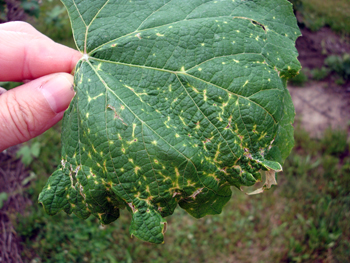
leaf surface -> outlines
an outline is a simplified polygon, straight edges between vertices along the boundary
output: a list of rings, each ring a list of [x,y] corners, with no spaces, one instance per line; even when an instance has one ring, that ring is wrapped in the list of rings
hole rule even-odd
[[[284,0],[190,0],[135,0],[131,1],[101,0],[63,0],[69,14],[77,47],[84,55],[77,65],[75,73],[75,96],[64,116],[62,139],[62,162],[41,193],[39,200],[50,215],[62,209],[69,213],[73,212],[83,219],[93,213],[104,225],[118,219],[120,209],[126,207],[133,215],[130,230],[131,234],[149,242],[163,243],[166,226],[164,217],[171,215],[178,204],[190,214],[197,218],[220,213],[231,196],[230,186],[240,187],[254,185],[261,178],[260,171],[281,171],[283,162],[293,146],[293,128],[294,110],[284,80],[296,74],[300,69],[294,42],[300,34],[290,3]]]

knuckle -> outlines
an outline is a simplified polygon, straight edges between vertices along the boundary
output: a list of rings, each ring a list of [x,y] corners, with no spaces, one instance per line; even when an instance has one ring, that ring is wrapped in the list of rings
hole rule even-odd
[[[14,128],[17,135],[23,141],[29,140],[32,136],[32,135],[35,130],[35,116],[26,102],[19,102],[16,96],[16,93],[11,93],[6,99],[5,103],[7,107],[10,125]]]

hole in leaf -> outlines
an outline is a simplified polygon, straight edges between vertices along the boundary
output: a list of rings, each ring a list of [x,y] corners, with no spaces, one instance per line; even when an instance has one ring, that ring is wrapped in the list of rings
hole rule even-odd
[[[265,26],[260,23],[256,21],[250,21],[255,25],[260,26],[265,32],[266,34],[266,28],[264,27]]]

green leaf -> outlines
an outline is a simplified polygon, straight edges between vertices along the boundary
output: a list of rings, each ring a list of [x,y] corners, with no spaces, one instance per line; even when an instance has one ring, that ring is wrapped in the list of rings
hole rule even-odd
[[[27,145],[21,147],[17,152],[17,157],[20,158],[23,163],[28,166],[33,160],[33,157],[37,158],[40,154],[41,146],[39,142],[36,142],[29,146]]]
[[[36,142],[32,144],[31,147],[31,153],[34,157],[38,158],[40,154],[41,146],[39,142]]]
[[[300,68],[294,43],[300,34],[290,3],[284,0],[215,0],[197,0],[99,1],[63,0],[69,14],[77,47],[84,55],[77,65],[75,72],[75,96],[64,116],[62,136],[62,162],[58,169],[51,177],[38,199],[50,215],[62,209],[69,213],[73,212],[84,219],[92,213],[104,223],[113,222],[119,215],[119,209],[126,207],[133,215],[129,233],[146,241],[160,243],[164,241],[165,217],[171,215],[178,204],[196,218],[220,213],[231,196],[230,186],[240,187],[253,185],[261,179],[260,170],[269,171],[267,189],[273,182],[271,172],[280,170],[293,145],[293,132],[291,124],[294,118],[294,109],[284,81],[298,72]]]
[[[28,166],[33,160],[33,156],[32,156],[30,147],[26,145],[26,146],[21,147],[17,152],[17,158],[21,158],[21,160],[24,164]]]
[[[0,209],[2,208],[4,204],[7,200],[8,198],[8,194],[5,192],[1,192],[0,195]]]

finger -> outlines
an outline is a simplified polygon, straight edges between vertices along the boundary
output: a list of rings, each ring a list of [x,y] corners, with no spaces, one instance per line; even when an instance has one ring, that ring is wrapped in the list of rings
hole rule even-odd
[[[82,55],[80,52],[56,43],[50,39],[39,34],[35,34],[22,32],[3,30],[2,31],[0,26],[0,69],[0,81],[21,81],[27,79],[35,79],[39,77],[57,72],[65,72],[70,73],[74,68],[76,64]]]
[[[14,89],[8,91],[0,95],[0,152],[9,147],[26,141],[41,134],[56,123],[62,118],[64,111],[68,106],[74,94],[72,86],[73,78],[70,74],[62,73],[58,73],[37,79]]]
[[[14,22],[9,22],[0,24],[0,30],[9,31],[20,32],[35,35],[44,38],[49,38],[40,32],[38,31],[32,26],[29,23],[20,21],[12,21]]]
[[[0,87],[0,95],[6,92],[7,90],[4,88]]]

